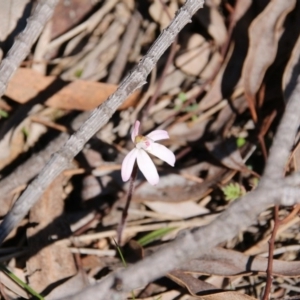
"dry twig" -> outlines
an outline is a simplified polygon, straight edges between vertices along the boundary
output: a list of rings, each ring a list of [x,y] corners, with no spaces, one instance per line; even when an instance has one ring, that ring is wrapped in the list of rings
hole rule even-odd
[[[51,17],[53,13],[58,0],[40,0],[37,5],[32,15],[28,20],[28,24],[24,30],[17,38],[11,49],[9,51],[6,57],[2,61],[0,67],[0,98],[4,93],[8,83],[10,79],[13,75],[16,70],[29,53],[33,45],[41,33],[45,25]]]

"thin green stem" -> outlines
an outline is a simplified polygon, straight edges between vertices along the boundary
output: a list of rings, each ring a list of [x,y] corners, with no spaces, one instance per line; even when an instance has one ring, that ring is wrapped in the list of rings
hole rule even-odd
[[[7,275],[15,282],[25,290],[29,293],[36,298],[40,300],[44,300],[44,298],[38,293],[34,290],[28,285],[19,278],[5,266],[1,264],[0,267],[1,270]]]

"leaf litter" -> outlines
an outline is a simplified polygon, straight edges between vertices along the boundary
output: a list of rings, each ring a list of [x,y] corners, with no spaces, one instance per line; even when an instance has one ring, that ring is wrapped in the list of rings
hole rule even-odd
[[[256,187],[285,99],[290,92],[289,82],[293,80],[299,57],[299,3],[291,2],[249,0],[245,1],[207,1],[205,9],[198,12],[191,23],[179,34],[173,59],[167,63],[172,51],[165,53],[153,72],[147,86],[131,95],[115,114],[108,124],[92,138],[67,171],[58,177],[16,231],[12,233],[4,244],[1,261],[32,288],[46,299],[55,299],[77,291],[103,278],[112,271],[123,267],[114,242],[128,187],[121,179],[120,172],[122,160],[131,149],[130,130],[136,119],[142,118],[144,133],[157,129],[167,130],[171,138],[163,143],[174,152],[177,160],[174,169],[155,160],[161,179],[156,187],[151,187],[139,173],[123,235],[122,253],[127,265],[150,254],[176,236],[179,231],[208,224],[229,206],[228,196],[238,193],[246,193]],[[90,1],[72,1],[59,1],[52,19],[46,27],[36,46],[12,78],[1,102],[1,151],[1,217],[5,215],[26,185],[38,174],[44,164],[61,146],[70,134],[87,118],[88,112],[100,104],[115,91],[120,80],[143,56],[160,31],[165,28],[183,1]],[[259,215],[257,222],[233,239],[212,250],[209,255],[200,257],[171,272],[165,277],[135,292],[135,299],[257,299],[263,296],[266,277],[268,245],[274,225],[274,216],[271,208]],[[280,209],[280,224],[274,245],[272,299],[288,299],[299,294],[299,220],[297,207]],[[3,295],[16,299],[20,296],[27,298],[25,290],[5,279],[1,279]],[[8,19],[5,33],[1,28],[2,52],[7,52],[12,30],[21,14],[17,13]],[[298,148],[294,149],[287,170],[298,170]],[[137,246],[139,240],[147,242]]]

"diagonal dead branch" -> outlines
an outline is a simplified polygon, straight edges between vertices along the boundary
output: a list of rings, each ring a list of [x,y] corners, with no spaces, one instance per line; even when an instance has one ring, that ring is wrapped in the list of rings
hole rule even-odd
[[[144,84],[148,75],[155,65],[161,56],[174,40],[177,35],[185,25],[191,21],[191,17],[199,8],[203,7],[204,0],[188,0],[185,4],[178,12],[174,19],[167,28],[163,31],[149,50],[147,54],[136,67],[121,83],[117,91],[106,100],[107,101],[93,111],[89,118],[80,128],[76,133],[72,135],[62,148],[53,156],[35,180],[29,185],[2,222],[0,228],[0,243],[2,243],[12,229],[16,227],[28,212],[33,205],[37,202],[45,190],[49,185],[68,165],[71,160],[80,152],[84,145],[100,128],[106,124],[116,110],[129,95]]]
[[[16,39],[12,47],[9,51],[7,55],[2,61],[0,65],[0,98],[4,93],[8,83],[10,79],[13,75],[16,70],[29,53],[33,45],[41,33],[45,25],[53,14],[55,7],[59,0],[40,0],[37,4],[35,9],[32,15],[28,20],[27,26],[24,30]]]

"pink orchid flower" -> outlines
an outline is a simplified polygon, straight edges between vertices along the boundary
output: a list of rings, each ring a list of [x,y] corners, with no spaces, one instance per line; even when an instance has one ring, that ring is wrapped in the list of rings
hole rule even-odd
[[[174,166],[175,162],[175,156],[172,151],[160,144],[156,143],[156,141],[170,138],[166,130],[155,130],[151,132],[146,136],[139,135],[140,122],[136,121],[133,128],[131,135],[132,140],[136,147],[128,153],[124,159],[122,165],[121,172],[122,178],[124,182],[128,181],[132,173],[135,162],[137,159],[137,164],[139,168],[147,180],[151,185],[156,185],[159,181],[159,176],[156,167],[151,159],[148,154],[149,153],[168,163],[169,165]]]

